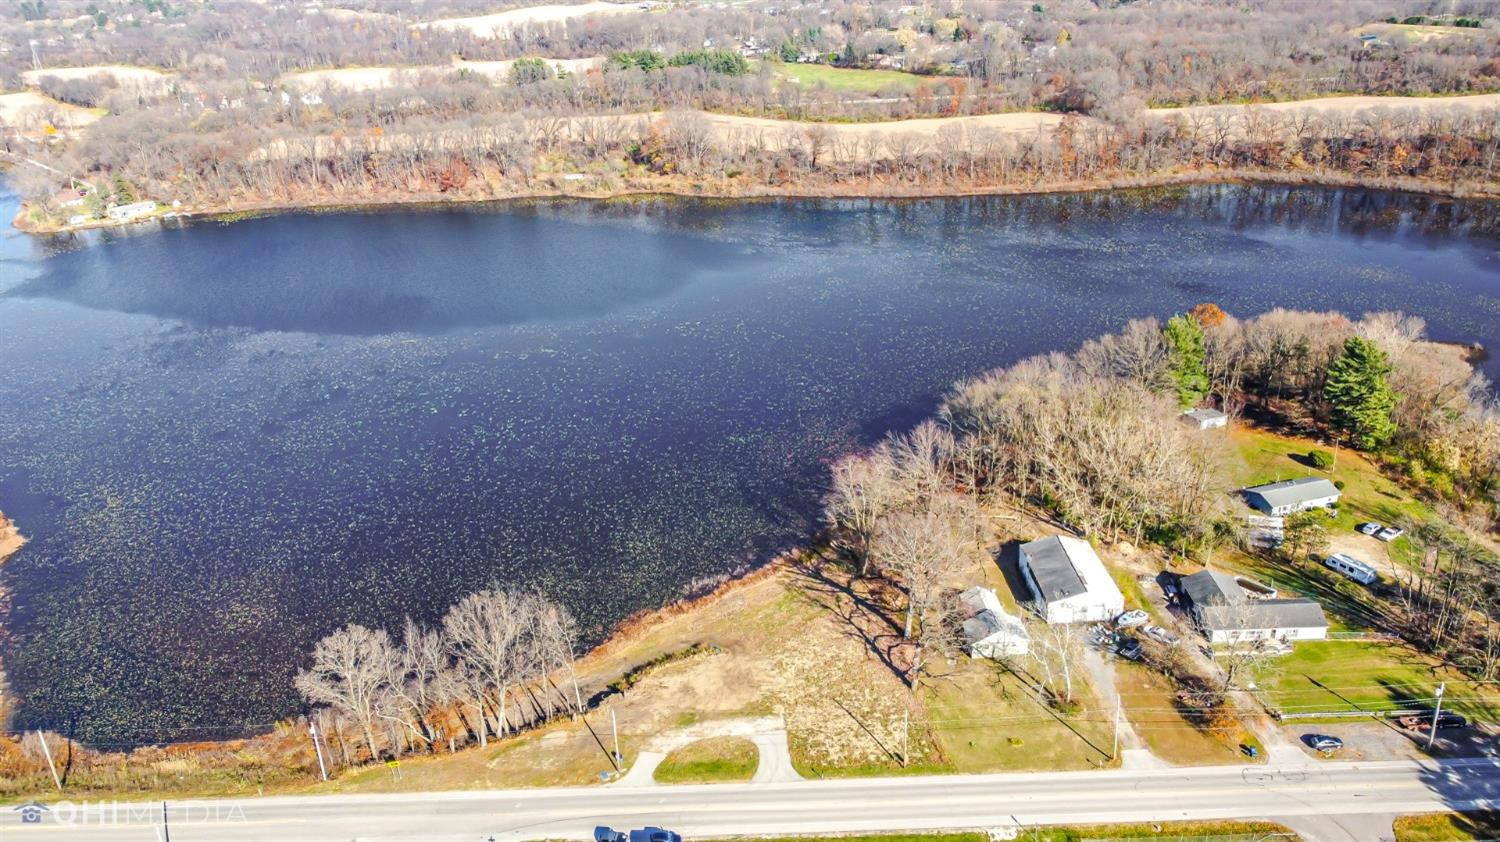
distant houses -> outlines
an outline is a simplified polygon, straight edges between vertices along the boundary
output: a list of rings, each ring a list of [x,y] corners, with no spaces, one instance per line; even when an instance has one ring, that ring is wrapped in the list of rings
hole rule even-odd
[[[966,616],[962,626],[966,649],[971,658],[997,659],[1025,655],[1029,653],[1030,637],[1020,619],[1007,613],[993,590],[976,585],[961,593],[958,598]]]
[[[1315,508],[1332,506],[1339,500],[1341,493],[1337,487],[1327,479],[1315,477],[1303,477],[1244,489],[1242,493],[1249,505],[1271,516],[1284,516]]]
[[[1124,611],[1124,597],[1093,549],[1086,541],[1067,535],[1054,535],[1024,544],[1020,547],[1019,560],[1020,570],[1041,614],[1048,623],[1104,622],[1110,620]]]
[[[1180,583],[1181,603],[1210,644],[1220,644],[1262,640],[1286,642],[1323,639],[1327,637],[1328,623],[1321,606],[1314,600],[1302,598],[1280,599],[1254,599],[1234,577],[1211,569],[1183,577]]]
[[[1218,410],[1207,408],[1197,408],[1182,413],[1179,420],[1199,430],[1205,430],[1228,427],[1228,415]]]

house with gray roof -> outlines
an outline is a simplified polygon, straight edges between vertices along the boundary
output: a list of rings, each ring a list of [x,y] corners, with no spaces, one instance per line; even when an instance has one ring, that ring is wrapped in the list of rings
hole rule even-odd
[[[1029,634],[1021,620],[1005,611],[994,590],[976,585],[961,593],[958,598],[966,617],[961,626],[967,651],[971,658],[985,658],[994,659],[1026,655],[1029,651]]]
[[[1271,516],[1283,516],[1315,508],[1333,506],[1339,499],[1342,493],[1330,480],[1318,477],[1304,477],[1246,488],[1242,492],[1249,505]]]
[[[1181,604],[1211,644],[1221,644],[1255,640],[1274,640],[1287,643],[1294,641],[1323,639],[1327,637],[1328,623],[1321,606],[1314,600],[1302,598],[1276,599],[1258,599],[1251,596],[1234,577],[1215,570],[1206,570],[1182,578],[1180,584]]]
[[[1101,622],[1110,620],[1124,611],[1124,597],[1092,547],[1085,541],[1069,535],[1053,535],[1023,544],[1020,548],[1020,570],[1040,613],[1048,623]]]

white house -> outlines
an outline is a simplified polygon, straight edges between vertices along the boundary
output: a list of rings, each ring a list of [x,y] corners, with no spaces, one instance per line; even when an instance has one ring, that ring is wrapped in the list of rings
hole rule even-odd
[[[1332,506],[1339,500],[1341,493],[1335,485],[1327,479],[1315,477],[1303,477],[1295,479],[1246,488],[1242,491],[1248,504],[1268,515],[1283,516],[1315,508]]]
[[[128,204],[115,206],[108,209],[107,213],[110,220],[118,222],[131,221],[157,211],[157,203],[151,200],[147,200]]]
[[[1183,422],[1199,430],[1204,430],[1227,427],[1228,422],[1228,415],[1218,410],[1207,408],[1197,408],[1185,412],[1179,417]]]
[[[1246,641],[1273,640],[1284,642],[1323,639],[1327,636],[1328,624],[1320,605],[1314,600],[1300,598],[1282,599],[1255,599],[1231,576],[1211,570],[1205,570],[1181,579],[1181,602],[1210,644],[1228,644]]]
[[[1125,611],[1123,595],[1093,549],[1086,541],[1068,535],[1053,535],[1020,546],[1020,569],[1042,616],[1049,623],[1104,622]]]
[[[1007,613],[993,590],[976,585],[961,593],[958,598],[967,617],[961,625],[970,657],[997,659],[1005,657],[1026,655],[1029,651],[1029,635],[1020,619]]]

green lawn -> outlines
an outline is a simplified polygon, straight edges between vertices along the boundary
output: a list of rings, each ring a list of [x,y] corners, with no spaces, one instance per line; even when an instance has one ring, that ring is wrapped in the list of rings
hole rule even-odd
[[[779,84],[789,84],[808,89],[824,86],[831,90],[862,93],[874,95],[884,91],[897,90],[902,93],[908,93],[913,90],[923,81],[923,77],[899,71],[844,68],[818,64],[790,64],[778,62],[770,62]]]
[[[1394,824],[1394,828],[1397,842],[1470,842],[1500,837],[1500,813],[1440,813],[1398,817]]]
[[[758,767],[759,755],[757,747],[748,739],[733,737],[720,737],[699,740],[670,753],[655,772],[655,780],[660,783],[699,783],[749,781]]]
[[[1026,828],[1017,838],[1018,842],[1078,842],[1091,839],[1179,839],[1254,836],[1267,842],[1274,840],[1294,840],[1298,838],[1281,825],[1260,821],[1247,822],[1225,820],[1221,821],[1167,822],[1154,826],[1149,824],[1125,824]],[[986,842],[990,837],[983,833],[935,833],[931,834],[864,835],[828,837],[808,836],[757,839],[756,842],[804,842],[815,839],[827,839],[839,842]]]
[[[1024,680],[995,662],[971,661],[961,655],[956,673],[936,680],[924,694],[927,732],[953,771],[964,772],[1083,769],[1112,765],[1110,724],[1096,712],[1103,707],[1079,668],[1074,675],[1074,693],[1085,708],[1095,711],[1070,717],[1060,715],[1036,699]],[[1018,669],[1030,668],[1022,659],[1018,659]]]
[[[1247,427],[1235,427],[1229,436],[1239,451],[1240,461],[1236,467],[1235,480],[1242,487],[1307,476],[1321,476],[1344,484],[1338,514],[1330,522],[1330,529],[1353,529],[1357,523],[1371,520],[1387,523],[1430,520],[1436,516],[1429,507],[1381,473],[1378,468],[1358,452],[1339,448],[1336,466],[1326,473],[1297,460],[1316,446],[1304,439],[1291,438]],[[1405,543],[1404,537],[1393,543],[1397,547]]]
[[[1328,641],[1296,643],[1293,653],[1277,660],[1269,675],[1262,678],[1261,686],[1274,703],[1287,712],[1315,710],[1391,710],[1410,706],[1404,702],[1415,698],[1429,704],[1439,682],[1448,682],[1443,708],[1492,720],[1500,711],[1500,686],[1467,681],[1460,674],[1419,653],[1405,644]]]

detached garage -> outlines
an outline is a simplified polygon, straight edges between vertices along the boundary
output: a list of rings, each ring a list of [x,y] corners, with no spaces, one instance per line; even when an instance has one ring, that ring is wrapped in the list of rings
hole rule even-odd
[[[1027,543],[1020,547],[1020,570],[1037,605],[1038,612],[1049,623],[1104,622],[1112,619],[1124,611],[1124,597],[1093,548],[1085,541],[1068,535],[1054,535]]]

